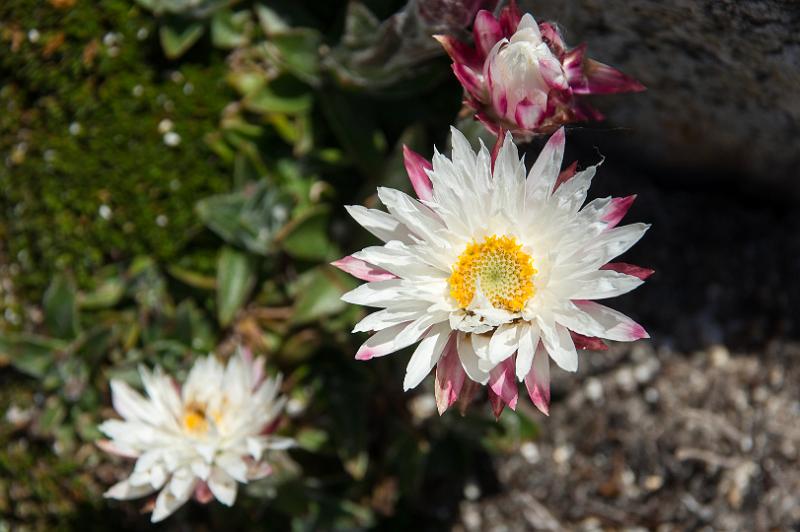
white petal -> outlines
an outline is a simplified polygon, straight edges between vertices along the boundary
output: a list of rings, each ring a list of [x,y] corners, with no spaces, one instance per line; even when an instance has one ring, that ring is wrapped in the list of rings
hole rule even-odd
[[[444,323],[433,327],[428,335],[422,340],[413,354],[409,362],[407,367],[403,385],[405,391],[415,387],[427,376],[438,361],[449,339],[452,332],[448,324]]]
[[[149,484],[134,485],[130,483],[129,478],[116,484],[105,492],[104,497],[120,500],[126,500],[135,499],[149,494],[155,491],[153,487]]]
[[[473,349],[477,357],[490,362],[489,351],[489,347],[491,339],[491,334],[471,334],[471,340]]]
[[[460,361],[468,377],[472,380],[481,384],[487,384],[489,377],[489,372],[481,370],[479,366],[479,359],[474,350],[470,336],[463,333],[458,333],[457,347]]]
[[[573,372],[577,371],[578,363],[577,352],[568,330],[564,327],[553,323],[554,322],[544,323],[542,319],[539,321],[541,336],[544,346],[550,356],[558,366],[567,371]]]
[[[418,310],[404,310],[384,309],[370,314],[357,323],[352,332],[356,332],[379,331],[391,326],[415,320],[425,310],[421,308]]]
[[[235,501],[237,493],[237,486],[236,481],[221,468],[215,468],[212,472],[207,483],[209,488],[216,499],[227,506],[232,506]]]
[[[640,286],[644,281],[639,278],[609,270],[598,270],[584,275],[579,278],[553,284],[554,288],[563,290],[568,299],[589,300],[609,298],[624,294]]]
[[[340,298],[344,301],[353,304],[378,307],[386,307],[399,300],[401,295],[402,280],[398,279],[389,279],[391,280],[377,281],[363,284],[345,294]]]
[[[112,380],[110,384],[112,395],[112,404],[119,415],[128,420],[137,420],[148,421],[153,419],[153,409],[149,402],[140,394],[131,388],[127,383],[117,380]]]
[[[215,458],[215,464],[220,467],[229,475],[234,479],[245,484],[247,481],[247,466],[244,460],[239,456],[233,453],[224,453]]]
[[[391,215],[385,212],[375,209],[371,209],[361,206],[346,206],[345,208],[354,220],[367,230],[378,238],[386,242],[393,240],[397,240],[405,242],[410,241],[410,235],[407,228]]]
[[[540,203],[549,197],[557,179],[562,164],[565,141],[564,129],[562,128],[552,135],[532,167],[528,175],[526,185],[526,193],[527,207],[531,209],[536,203]]]
[[[441,244],[445,242],[435,234],[444,227],[441,221],[431,209],[399,190],[383,187],[378,187],[378,197],[393,216],[402,223],[414,234],[433,244]]]
[[[397,241],[392,241],[383,246],[374,246],[366,248],[353,254],[354,258],[361,260],[385,270],[401,278],[428,277],[446,277],[447,274],[423,262],[417,254],[407,245]]]
[[[517,349],[519,345],[521,327],[513,323],[506,323],[497,328],[490,338],[488,359],[496,365],[511,356]]]
[[[516,361],[516,365],[515,369],[518,380],[522,381],[527,376],[531,369],[536,349],[539,343],[539,330],[537,324],[526,324],[520,334],[520,338]]]
[[[151,522],[155,523],[161,521],[173,513],[189,499],[194,489],[197,480],[192,477],[192,481],[187,483],[185,478],[180,477],[178,478],[173,477],[169,484],[161,491],[156,499],[155,505],[151,517]],[[176,489],[172,489],[172,483],[176,483]]]

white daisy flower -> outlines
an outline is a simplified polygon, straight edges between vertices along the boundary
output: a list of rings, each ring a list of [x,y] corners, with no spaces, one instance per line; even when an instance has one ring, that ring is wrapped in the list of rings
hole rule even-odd
[[[635,197],[596,199],[583,206],[596,165],[577,173],[574,166],[560,173],[565,139],[563,127],[551,137],[528,174],[508,134],[494,162],[485,145],[475,154],[464,135],[452,128],[452,160],[436,152],[431,163],[406,149],[406,167],[419,200],[393,189],[378,188],[378,196],[389,213],[360,206],[347,207],[352,217],[385,244],[367,248],[333,264],[368,282],[342,296],[348,302],[382,309],[360,320],[353,332],[375,331],[355,355],[360,361],[383,356],[420,342],[407,365],[404,389],[415,388],[436,365],[436,395],[440,413],[453,404],[468,381],[489,386],[489,395],[498,416],[504,404],[515,409],[518,396],[516,379],[524,382],[535,405],[546,414],[549,406],[549,362],[574,373],[578,365],[577,348],[606,348],[600,339],[631,341],[648,337],[644,329],[625,315],[594,301],[621,295],[639,286],[653,271],[609,261],[629,249],[650,227],[642,223],[617,227]]]
[[[138,498],[160,490],[151,515],[152,522],[162,521],[193,496],[203,504],[214,498],[229,506],[234,504],[238,484],[265,477],[270,471],[265,451],[290,448],[293,440],[272,435],[286,400],[278,396],[281,378],[264,378],[264,358],[254,359],[248,351],[241,350],[224,365],[212,355],[196,360],[182,388],[158,367],[153,372],[140,367],[141,380],[147,395],[143,396],[122,381],[111,380],[113,406],[122,419],[107,420],[98,428],[111,439],[97,443],[102,449],[115,454],[137,459],[131,476],[107,490],[106,497],[123,500]]]

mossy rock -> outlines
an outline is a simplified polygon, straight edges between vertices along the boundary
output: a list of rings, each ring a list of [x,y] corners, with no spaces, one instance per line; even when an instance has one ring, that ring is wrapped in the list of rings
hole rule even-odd
[[[127,0],[111,0],[100,3],[69,0],[6,0],[0,4],[0,155],[0,231],[7,256],[19,267],[14,284],[24,300],[36,301],[55,271],[71,271],[82,285],[88,285],[91,274],[103,265],[145,253],[165,262],[175,258],[200,227],[192,207],[199,198],[229,189],[229,170],[214,157],[203,141],[204,135],[216,128],[221,110],[233,97],[224,84],[224,55],[202,42],[180,63],[167,62],[160,49],[155,20]],[[167,137],[164,127],[167,119],[174,125]]]

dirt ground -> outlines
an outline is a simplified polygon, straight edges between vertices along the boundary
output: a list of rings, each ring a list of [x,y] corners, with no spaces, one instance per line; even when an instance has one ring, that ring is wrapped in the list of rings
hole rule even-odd
[[[553,402],[549,419],[531,412],[541,425],[537,442],[524,444],[519,454],[495,458],[499,491],[483,494],[476,488],[461,505],[457,531],[578,530],[709,530],[740,531],[800,530],[800,370],[795,362],[800,359],[796,314],[790,302],[799,300],[799,226],[795,214],[767,198],[754,198],[717,185],[696,189],[661,178],[636,180],[637,170],[605,166],[597,173],[595,194],[639,192],[638,205],[631,211],[630,220],[653,222],[653,228],[627,259],[654,268],[659,272],[644,286],[614,304],[647,326],[654,338],[631,346],[615,345],[606,353],[585,353],[577,376],[554,370]]]

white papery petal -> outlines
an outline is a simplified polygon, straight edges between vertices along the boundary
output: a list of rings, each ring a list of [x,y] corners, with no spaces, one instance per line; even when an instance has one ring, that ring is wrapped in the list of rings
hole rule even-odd
[[[216,499],[223,504],[228,506],[232,506],[236,500],[237,490],[237,485],[235,480],[221,468],[214,468],[209,478],[207,483],[210,490]]]
[[[406,242],[410,241],[410,234],[407,228],[390,214],[376,209],[371,209],[361,206],[344,206],[348,213],[363,227],[368,231],[380,239],[386,242],[396,240]]]
[[[470,336],[463,333],[458,333],[457,346],[460,361],[465,372],[470,379],[481,384],[487,384],[489,377],[489,372],[480,369],[479,364],[480,360],[474,350]]]
[[[577,352],[568,330],[564,327],[553,322],[540,319],[539,323],[541,338],[545,348],[555,363],[560,367],[566,371],[573,372],[577,371],[578,363],[578,359]]]
[[[193,492],[196,481],[193,476],[188,478],[182,476],[178,477],[174,477],[166,487],[161,491],[156,499],[155,505],[151,517],[151,522],[155,523],[161,521],[173,513],[189,499]]]
[[[534,324],[526,324],[522,329],[520,333],[519,345],[516,359],[515,372],[519,381],[523,381],[530,371],[533,363],[534,354],[539,343],[539,332],[538,325]]]
[[[430,332],[419,344],[412,356],[407,367],[403,385],[405,391],[414,388],[427,376],[438,361],[451,334],[451,330],[447,324],[441,324],[432,328]]]
[[[521,327],[513,323],[505,323],[496,329],[492,335],[489,344],[488,359],[495,365],[510,357],[517,349],[519,345]]]

